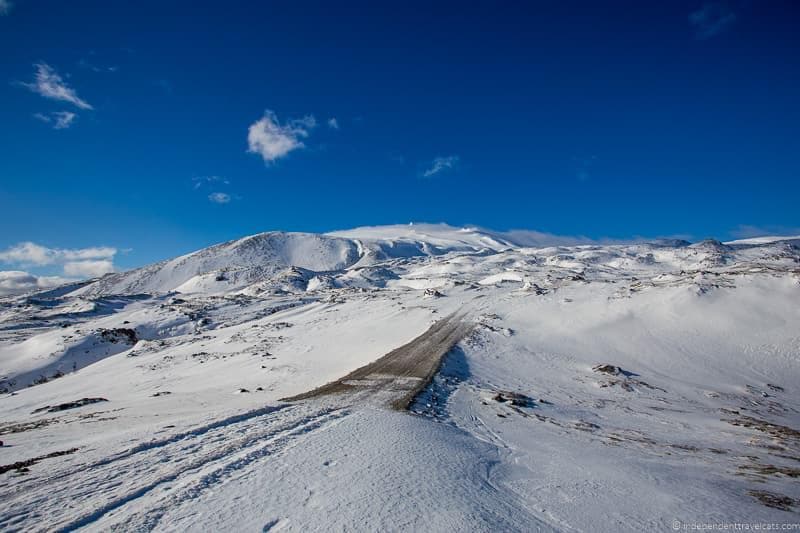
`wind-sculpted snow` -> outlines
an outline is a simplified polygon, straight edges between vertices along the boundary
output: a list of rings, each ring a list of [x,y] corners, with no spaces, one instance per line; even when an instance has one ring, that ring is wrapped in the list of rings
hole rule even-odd
[[[800,394],[800,252],[797,239],[764,238],[730,242],[669,240],[612,244],[558,241],[552,236],[518,235],[430,225],[359,229],[328,235],[265,233],[225,243],[146,267],[48,291],[0,300],[0,529],[6,531],[70,529],[107,530],[474,530],[485,531],[665,529],[679,523],[793,523],[800,512]],[[411,403],[412,416],[390,408],[403,405],[438,371]]]

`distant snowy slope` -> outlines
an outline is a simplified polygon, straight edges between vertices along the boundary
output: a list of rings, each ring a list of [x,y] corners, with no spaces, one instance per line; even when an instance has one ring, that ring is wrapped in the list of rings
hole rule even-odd
[[[317,234],[278,232],[263,233],[220,244],[170,260],[126,272],[109,275],[74,292],[74,295],[89,295],[185,292],[219,293],[242,289],[254,284],[267,281],[295,266],[313,272],[341,271],[353,266],[368,266],[380,261],[413,257],[435,256],[458,251],[465,252],[498,251],[515,247],[513,243],[489,232],[471,229],[459,229],[444,225],[422,225],[418,226],[392,226],[360,229],[329,234]]]
[[[404,225],[394,225],[363,227],[348,230],[332,232],[328,235],[384,242],[424,243],[445,248],[461,247],[470,248],[484,248],[501,251],[510,247],[535,247],[591,245],[600,243],[587,237],[558,235],[534,230],[520,230],[496,231],[474,226],[456,227],[445,224],[411,223]],[[644,239],[626,240],[622,241],[603,239],[604,244],[640,242]]]
[[[261,233],[213,246],[176,258],[126,272],[111,274],[97,280],[59,289],[56,294],[93,297],[106,295],[161,294],[172,292],[213,295],[243,293],[249,295],[315,290],[320,287],[383,287],[389,282],[405,286],[432,287],[444,283],[442,275],[455,268],[463,275],[466,271],[454,265],[469,259],[453,257],[439,265],[439,281],[422,283],[414,272],[415,262],[451,254],[476,257],[497,256],[512,269],[529,270],[532,261],[582,272],[593,270],[633,271],[663,272],[698,269],[749,262],[793,257],[800,239],[768,237],[727,242],[707,240],[690,245],[687,241],[669,240],[635,243],[601,244],[580,238],[564,238],[544,233],[528,231],[497,232],[474,227],[458,228],[443,224],[410,224],[359,228],[323,234],[276,232]],[[390,281],[405,275],[415,279],[396,282]]]
[[[213,246],[173,259],[127,272],[109,275],[79,290],[79,294],[124,294],[170,292],[190,282],[199,275],[212,274],[213,281],[228,282],[220,289],[231,290],[273,275],[291,266],[296,266],[316,271],[340,270],[354,263],[361,257],[357,245],[349,240],[321,235],[300,233],[267,232]],[[203,280],[194,280],[201,286]]]
[[[416,246],[433,251],[445,251],[490,249],[498,251],[520,245],[502,237],[499,233],[477,228],[458,228],[444,224],[409,224],[407,225],[397,225],[362,227],[349,230],[332,232],[327,235],[360,240],[373,243],[389,249],[406,245]]]
[[[724,242],[728,245],[750,245],[767,244],[784,241],[794,242],[800,244],[800,235],[793,236],[766,236],[747,238]]]

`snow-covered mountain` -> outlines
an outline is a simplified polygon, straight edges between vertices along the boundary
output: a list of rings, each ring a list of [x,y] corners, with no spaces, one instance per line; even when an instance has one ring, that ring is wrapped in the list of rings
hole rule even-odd
[[[458,251],[468,252],[497,251],[513,247],[513,243],[478,230],[457,229],[442,225],[424,225],[420,226],[397,226],[381,228],[366,228],[323,235],[301,233],[267,232],[220,244],[163,262],[126,272],[108,275],[102,279],[79,288],[73,294],[94,295],[180,292],[203,293],[224,293],[244,288],[258,282],[263,282],[292,267],[318,272],[340,272],[354,266],[363,267],[389,260],[442,255]]]
[[[800,239],[779,237],[691,243],[678,240],[606,244],[541,234],[414,224],[316,234],[269,232],[235,240],[145,267],[51,290],[0,299],[0,498],[0,529],[59,529],[255,529],[611,530],[717,522],[797,522],[800,494],[796,481],[800,456]],[[395,409],[411,391],[410,414]]]
[[[356,273],[376,268],[381,271],[388,265],[402,270],[404,264],[412,264],[429,258],[460,254],[476,257],[495,255],[506,260],[515,256],[522,265],[518,277],[525,277],[524,273],[534,274],[537,256],[551,266],[563,265],[583,272],[604,265],[616,274],[631,274],[639,270],[663,272],[723,264],[737,256],[747,259],[770,259],[769,254],[791,253],[797,239],[766,238],[732,242],[727,245],[711,239],[694,244],[678,240],[661,240],[649,243],[610,245],[585,244],[581,245],[536,247],[528,246],[539,235],[532,232],[497,233],[477,228],[455,228],[445,225],[420,224],[361,228],[322,235],[302,233],[269,232],[246,237],[217,245],[169,260],[126,272],[111,274],[93,282],[77,284],[71,290],[56,289],[63,295],[84,296],[158,294],[173,292],[192,294],[227,294],[243,291],[251,293],[282,289],[285,277],[297,287],[307,289],[309,280],[316,279],[310,286],[338,287],[371,285]],[[504,269],[500,276],[515,276]],[[543,242],[554,242],[551,237]]]

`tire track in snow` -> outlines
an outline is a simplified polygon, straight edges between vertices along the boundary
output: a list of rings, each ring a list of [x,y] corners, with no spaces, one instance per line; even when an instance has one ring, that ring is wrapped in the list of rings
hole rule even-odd
[[[240,451],[225,455],[218,461],[209,461],[203,464],[204,469],[191,476],[181,476],[182,472],[167,477],[142,490],[132,498],[124,498],[108,505],[64,527],[61,531],[68,531],[89,525],[98,520],[112,511],[119,509],[136,499],[150,496],[152,489],[172,481],[179,481],[178,487],[168,487],[166,496],[155,496],[156,501],[147,503],[147,510],[140,513],[136,512],[123,521],[101,528],[116,531],[133,531],[151,530],[157,526],[161,518],[166,512],[182,503],[196,498],[214,486],[223,482],[254,463],[267,457],[273,456],[298,443],[298,439],[304,435],[329,426],[350,413],[346,411],[326,410],[317,415],[303,418],[296,426],[291,426]],[[138,506],[143,502],[137,501]]]
[[[196,491],[220,482],[237,471],[287,446],[291,440],[322,427],[348,414],[347,410],[329,407],[311,409],[299,406],[282,406],[262,409],[228,418],[169,438],[142,444],[113,457],[84,466],[73,473],[64,473],[42,480],[37,485],[4,497],[2,503],[7,510],[0,519],[0,529],[6,531],[54,530],[67,531],[91,525],[111,512],[150,495],[157,489],[184,489],[195,485]],[[20,504],[15,512],[15,503]]]
[[[138,444],[121,452],[93,462],[76,465],[70,465],[61,472],[44,478],[36,478],[20,480],[13,488],[14,490],[7,493],[0,493],[0,503],[4,503],[11,498],[18,492],[28,492],[44,485],[49,485],[62,479],[74,476],[79,473],[116,462],[137,454],[149,451],[176,443],[180,441],[202,436],[217,429],[247,421],[252,418],[259,417],[287,408],[287,405],[269,406],[241,413],[205,424],[184,432],[174,434],[162,439],[155,439]]]

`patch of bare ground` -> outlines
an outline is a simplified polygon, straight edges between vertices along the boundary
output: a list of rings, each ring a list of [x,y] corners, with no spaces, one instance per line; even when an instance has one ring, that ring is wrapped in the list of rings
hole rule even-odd
[[[80,448],[72,448],[67,450],[53,452],[48,454],[5,465],[0,465],[0,474],[4,474],[11,471],[16,471],[19,473],[24,473],[29,471],[29,467],[34,465],[39,462],[46,459],[67,455],[77,452]]]
[[[741,415],[733,419],[722,419],[732,425],[742,427],[754,429],[769,434],[775,439],[783,441],[792,440],[796,443],[800,442],[800,431],[790,427],[774,423],[748,416]]]
[[[753,490],[748,493],[767,507],[768,507],[786,511],[793,511],[794,506],[798,504],[797,500],[780,494],[758,490]]]
[[[28,422],[12,422],[0,425],[0,435],[16,434],[43,428],[53,424],[61,424],[59,423],[69,424],[77,422],[82,423],[97,422],[115,420],[118,416],[101,416],[110,413],[114,413],[122,410],[122,408],[112,410],[78,414],[70,418],[58,418],[54,417],[48,418],[43,418]]]
[[[31,413],[34,414],[45,411],[49,413],[53,413],[66,410],[79,408],[84,406],[102,402],[107,402],[108,400],[104,398],[83,398],[81,399],[52,406],[46,406],[36,409]]]
[[[752,464],[740,465],[739,469],[743,475],[760,476],[768,476],[783,475],[792,478],[796,478],[800,477],[800,469],[791,467],[782,466],[778,466],[770,464],[762,464],[754,461]]]
[[[60,420],[55,418],[51,418],[47,419],[42,419],[30,422],[23,422],[11,423],[0,426],[0,435],[4,435],[24,432],[48,426],[48,425],[61,422]]]
[[[748,445],[760,450],[773,459],[753,455],[740,456],[744,463],[738,466],[736,474],[745,477],[753,482],[762,484],[767,482],[771,479],[787,478],[794,479],[800,478],[800,469],[793,465],[781,464],[781,459],[793,461],[800,461],[800,431],[791,427],[751,416],[743,415],[738,411],[724,410],[726,414],[735,416],[722,420],[732,425],[756,431],[765,437],[753,437],[747,441]],[[762,490],[752,490],[748,493],[766,506],[791,512],[799,502],[787,496]]]

